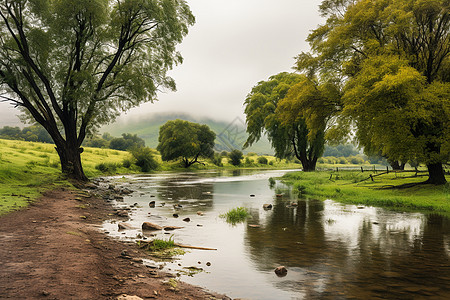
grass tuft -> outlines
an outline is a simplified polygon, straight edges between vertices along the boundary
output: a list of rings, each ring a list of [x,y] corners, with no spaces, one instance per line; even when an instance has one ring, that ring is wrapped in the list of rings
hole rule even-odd
[[[250,216],[250,214],[246,208],[242,207],[238,207],[233,209],[224,214],[219,215],[219,217],[226,219],[226,222],[235,225],[242,222],[246,221]]]

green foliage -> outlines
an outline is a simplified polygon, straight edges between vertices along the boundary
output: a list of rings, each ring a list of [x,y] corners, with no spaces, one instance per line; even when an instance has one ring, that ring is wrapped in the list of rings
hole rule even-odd
[[[147,147],[135,147],[130,150],[130,152],[135,160],[135,165],[139,166],[142,172],[147,172],[158,169],[158,164],[153,155],[152,149],[151,149]]]
[[[214,155],[213,146],[214,148],[215,133],[210,130],[208,126],[177,119],[178,120],[169,121],[160,127],[160,131],[158,140],[159,142],[157,149],[161,154],[162,161],[169,161],[179,159],[181,158],[186,168],[195,163],[200,163],[197,158],[212,158]]]
[[[390,161],[400,161],[417,160],[428,165],[430,177],[428,182],[439,184],[446,183],[441,163],[447,162],[450,156],[450,110],[449,106],[450,90],[450,53],[448,49],[450,34],[450,21],[447,1],[400,0],[390,1],[376,0],[378,1],[324,1],[320,8],[323,15],[328,18],[325,24],[312,31],[308,38],[315,55],[302,53],[298,58],[297,70],[308,72],[313,68],[319,73],[321,81],[333,78],[340,81],[343,93],[341,113],[332,132],[337,136],[356,130],[356,137],[368,156],[380,154]]]
[[[233,165],[233,166],[237,166],[241,165],[241,160],[243,159],[243,155],[242,151],[235,149],[228,153],[229,161],[229,163]]]
[[[194,24],[195,20],[185,0],[170,1],[162,0],[119,0],[115,1],[99,0],[41,0],[36,1],[4,1],[0,7],[0,25],[3,29],[0,33],[0,89],[3,99],[21,108],[27,118],[41,124],[50,134],[59,150],[63,172],[77,179],[85,179],[77,150],[88,133],[94,132],[103,124],[111,122],[123,111],[155,99],[158,91],[162,89],[175,90],[175,82],[166,73],[183,60],[176,47],[188,32],[188,27]]]
[[[353,145],[349,144],[340,144],[336,146],[325,145],[325,149],[323,155],[325,157],[329,156],[340,157],[340,156],[347,157],[354,155],[357,155],[359,152]]]
[[[34,126],[25,127],[21,130],[19,127],[15,127],[5,126],[2,128],[0,128],[0,138],[4,139],[19,140],[29,141],[36,142],[53,143],[52,139],[48,133],[42,126],[38,125],[32,125]]]
[[[276,180],[272,177],[271,177],[268,179],[270,188],[273,188],[275,186],[276,182]]]
[[[109,148],[119,150],[126,151],[132,149],[132,148],[145,147],[145,141],[137,136],[137,134],[123,133],[121,138],[113,138],[109,143]]]
[[[221,155],[217,153],[215,153],[213,158],[212,159],[213,164],[219,167],[222,167],[223,166],[222,159],[222,155]]]
[[[226,219],[226,222],[235,225],[242,222],[246,221],[250,216],[250,214],[246,208],[242,207],[238,207],[230,210],[226,213],[225,214],[221,214],[220,217]]]
[[[257,160],[259,164],[267,165],[268,163],[268,159],[266,157],[262,156],[260,158],[259,156]]]
[[[314,170],[318,158],[322,155],[325,139],[325,130],[327,122],[335,112],[336,103],[339,99],[337,89],[331,84],[319,84],[314,80],[303,75],[291,73],[281,73],[270,77],[268,81],[259,82],[248,95],[245,101],[245,108],[248,137],[244,147],[249,146],[260,139],[263,133],[266,133],[278,158],[285,158],[294,155],[302,162],[304,170],[309,171]]]
[[[112,174],[116,173],[117,170],[119,166],[119,164],[115,163],[110,163],[104,162],[99,164],[98,163],[95,167],[95,169],[96,169],[103,173]]]

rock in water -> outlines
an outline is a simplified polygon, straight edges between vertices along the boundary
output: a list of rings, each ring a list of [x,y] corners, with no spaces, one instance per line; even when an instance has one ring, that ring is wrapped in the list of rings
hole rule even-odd
[[[172,230],[184,228],[185,227],[175,226],[165,226],[163,229],[166,231],[172,231]]]
[[[183,220],[183,221],[188,222],[190,222],[190,218],[188,217],[184,219]]]
[[[122,222],[120,223],[118,223],[118,229],[121,230],[133,229],[133,226],[128,223]]]
[[[263,209],[268,210],[272,209],[272,204],[264,204],[263,207]]]
[[[149,204],[150,209],[151,208],[154,208],[155,206],[155,201],[151,201]]]
[[[148,222],[144,222],[142,225],[142,229],[145,230],[161,230],[164,228],[156,224]]]
[[[280,266],[276,268],[275,271],[276,275],[280,277],[283,277],[287,275],[287,270],[284,266]]]

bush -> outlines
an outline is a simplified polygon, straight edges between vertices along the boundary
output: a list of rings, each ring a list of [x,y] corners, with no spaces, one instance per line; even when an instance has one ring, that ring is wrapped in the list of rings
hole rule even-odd
[[[215,154],[212,160],[212,163],[217,166],[220,167],[224,166],[223,165],[222,160],[222,156],[219,154]]]
[[[254,162],[253,160],[248,157],[246,157],[245,160],[245,165],[248,166],[252,166]]]
[[[364,160],[361,156],[350,156],[348,160],[353,164],[364,164],[365,161]]]
[[[114,163],[100,163],[95,166],[95,168],[103,173],[115,173],[117,170],[118,164]]]
[[[158,168],[158,164],[154,158],[153,155],[152,150],[148,147],[135,147],[130,150],[130,152],[135,160],[135,165],[139,166],[140,167],[142,172],[148,172],[152,170],[154,170]]]
[[[246,155],[249,156],[257,156],[257,153],[253,152],[250,152]]]
[[[268,163],[268,159],[266,157],[262,156],[260,157],[258,157],[258,163],[261,164],[267,165]]]
[[[127,159],[124,159],[122,163],[123,167],[128,168],[130,168],[132,164],[131,160]]]
[[[339,164],[348,164],[348,162],[346,158],[344,157],[340,157],[338,158]]]
[[[242,151],[235,149],[229,153],[229,163],[233,165],[234,166],[239,166],[241,163],[242,158],[243,160],[243,155]]]

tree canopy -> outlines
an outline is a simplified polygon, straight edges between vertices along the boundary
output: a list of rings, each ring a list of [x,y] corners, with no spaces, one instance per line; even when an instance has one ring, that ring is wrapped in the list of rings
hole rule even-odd
[[[202,125],[187,121],[177,119],[177,120],[168,121],[160,127],[157,150],[160,151],[162,160],[167,161],[181,159],[186,169],[195,163],[202,163],[198,160],[200,157],[207,158],[214,158],[214,153],[213,148],[215,144],[215,133],[206,125]]]
[[[360,144],[372,152],[380,152],[390,159],[421,161],[427,165],[430,176],[427,182],[440,184],[446,182],[442,165],[450,158],[450,100],[450,67],[449,2],[445,0],[361,0],[357,1],[345,0],[328,0],[321,3],[320,10],[327,21],[312,32],[308,37],[313,53],[302,53],[297,58],[297,66],[299,70],[317,72],[322,80],[332,78],[339,81],[342,88],[342,108],[339,121],[335,128],[347,133],[353,128]]]
[[[153,101],[158,90],[164,89],[175,90],[175,82],[166,73],[175,65],[182,62],[181,56],[176,50],[176,46],[188,32],[188,27],[194,23],[194,18],[186,2],[181,0],[20,0],[0,0],[0,100],[10,102],[19,108],[26,116],[42,125],[52,137],[59,155],[63,172],[74,178],[85,179],[80,160],[81,145],[87,134],[95,131],[100,125],[113,121],[119,113],[147,101]]]
[[[315,170],[317,159],[323,154],[325,139],[325,133],[328,122],[337,110],[337,104],[340,98],[337,89],[333,90],[331,84],[321,84],[314,79],[303,75],[291,73],[281,73],[270,77],[268,81],[259,82],[248,95],[245,101],[245,109],[247,125],[248,138],[245,146],[249,146],[260,138],[262,133],[266,133],[275,151],[275,155],[280,158],[289,157],[293,154],[300,160],[305,171]]]

